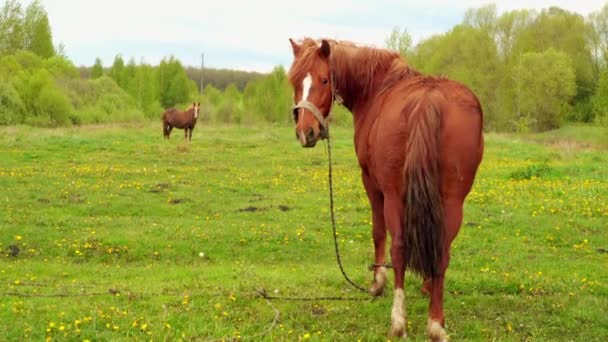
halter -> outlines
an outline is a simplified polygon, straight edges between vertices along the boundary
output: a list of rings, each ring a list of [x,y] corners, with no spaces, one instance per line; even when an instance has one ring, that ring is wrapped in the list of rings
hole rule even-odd
[[[331,83],[330,85],[331,87],[332,101],[330,105],[330,108],[326,116],[323,115],[316,105],[306,99],[302,99],[299,103],[293,106],[292,109],[294,116],[297,115],[298,109],[306,109],[310,111],[319,123],[321,126],[320,136],[321,140],[329,138],[329,124],[328,120],[331,115],[333,107],[334,102],[338,102],[338,104],[342,104],[343,100],[337,92],[335,83],[335,74],[330,61],[330,70],[332,70],[330,74]]]

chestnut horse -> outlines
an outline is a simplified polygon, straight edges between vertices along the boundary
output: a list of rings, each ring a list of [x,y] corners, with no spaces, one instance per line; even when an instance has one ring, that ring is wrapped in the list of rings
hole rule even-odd
[[[347,42],[328,40],[317,41],[307,38],[300,42],[290,40],[295,58],[288,75],[294,89],[296,136],[303,147],[314,147],[317,141],[328,137],[327,122],[334,100],[339,101],[352,113],[354,124],[354,143],[363,181],[372,210],[373,235],[375,250],[374,278],[369,292],[376,296],[382,293],[387,280],[385,253],[386,231],[391,235],[390,253],[395,277],[391,334],[400,337],[406,336],[406,322],[404,311],[404,272],[408,269],[424,277],[423,291],[430,295],[427,332],[432,341],[443,341],[447,339],[443,309],[444,276],[450,259],[450,247],[461,226],[463,215],[463,203],[471,188],[483,154],[482,109],[477,97],[465,86],[449,79],[424,76],[410,67],[396,52],[368,47],[363,47]]]
[[[184,129],[185,139],[190,140],[191,142],[192,132],[196,124],[200,109],[200,102],[198,103],[193,102],[191,106],[185,111],[180,111],[175,108],[171,108],[165,111],[162,116],[163,126],[163,133],[165,138],[169,140],[172,129],[174,128]]]

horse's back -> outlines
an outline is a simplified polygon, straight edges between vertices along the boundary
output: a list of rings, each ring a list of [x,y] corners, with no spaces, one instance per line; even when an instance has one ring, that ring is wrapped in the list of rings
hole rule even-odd
[[[439,147],[440,164],[446,192],[458,192],[460,197],[466,196],[471,186],[483,152],[483,138],[482,134],[483,114],[479,101],[471,90],[458,82],[447,79],[421,76],[414,79],[400,82],[384,92],[370,108],[370,114],[377,113],[375,120],[371,122],[367,141],[359,140],[358,146],[363,154],[367,154],[370,166],[375,168],[381,178],[395,177],[394,181],[388,183],[392,186],[401,182],[395,169],[402,169],[407,153],[407,142],[410,134],[439,134]],[[437,123],[433,125],[431,115],[436,115]],[[438,127],[438,132],[431,132],[434,127]],[[418,121],[420,115],[428,117]],[[418,126],[416,122],[423,123]]]
[[[168,108],[170,109],[166,109],[165,111],[162,115],[161,119],[165,121],[170,121],[172,118],[174,113],[178,111],[177,110],[176,108]]]

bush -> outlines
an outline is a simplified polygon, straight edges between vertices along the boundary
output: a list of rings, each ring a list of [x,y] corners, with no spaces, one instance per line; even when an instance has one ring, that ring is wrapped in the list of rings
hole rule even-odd
[[[0,82],[0,125],[9,125],[23,122],[23,116],[25,112],[25,107],[17,91],[10,82]]]
[[[70,123],[69,120],[70,115],[74,110],[67,96],[53,85],[47,84],[40,91],[36,105],[37,109],[37,116],[49,117],[49,124],[52,126],[58,126]]]

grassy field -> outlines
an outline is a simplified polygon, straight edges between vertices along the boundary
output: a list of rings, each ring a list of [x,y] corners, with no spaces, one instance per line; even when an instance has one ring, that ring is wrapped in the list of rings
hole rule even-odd
[[[191,144],[184,143],[181,130],[169,141],[163,141],[159,122],[134,126],[102,126],[56,129],[0,127],[0,340],[216,340],[236,338],[259,340],[387,341],[392,294],[371,301],[345,283],[335,262],[329,217],[324,145],[311,150],[299,148],[291,127],[197,127]],[[455,243],[446,282],[445,306],[449,337],[455,341],[608,341],[608,153],[585,145],[559,146],[552,134],[550,147],[511,136],[487,135],[485,158],[465,208],[465,223]],[[333,130],[337,216],[343,259],[347,272],[356,282],[368,284],[372,275],[366,269],[373,256],[369,210],[353,149],[351,128]],[[406,288],[409,341],[424,341],[428,300],[419,291],[421,280],[408,274]],[[258,288],[276,296],[320,297],[327,296],[355,300],[265,301],[255,293]]]

